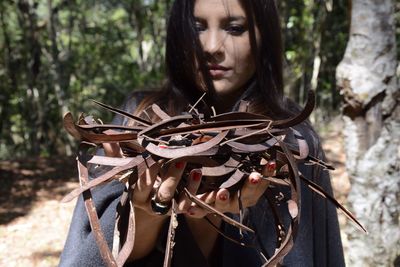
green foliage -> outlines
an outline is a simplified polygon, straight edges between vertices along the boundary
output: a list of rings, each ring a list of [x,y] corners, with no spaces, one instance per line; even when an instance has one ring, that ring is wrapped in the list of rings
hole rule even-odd
[[[1,1],[0,6],[1,13],[0,42],[0,80],[1,92],[0,96],[1,136],[0,157],[21,156],[32,154],[40,154],[65,153],[65,146],[71,146],[75,143],[70,141],[62,128],[61,122],[62,114],[68,110],[75,114],[83,110],[100,115],[89,99],[96,99],[112,105],[119,105],[130,91],[140,88],[153,87],[161,81],[163,69],[163,54],[165,15],[166,4],[159,1],[46,1]],[[105,113],[102,117],[110,118],[111,114]]]
[[[304,101],[307,90],[312,89],[317,91],[318,102],[320,107],[323,107],[323,116],[328,115],[338,110],[340,99],[338,92],[336,91],[335,76],[336,68],[343,56],[347,44],[349,25],[350,22],[348,0],[340,0],[334,1],[330,0],[324,1],[306,0],[308,1],[288,0],[280,2],[283,24],[283,34],[285,42],[286,80],[287,94],[298,102]],[[312,80],[314,71],[318,80],[314,86]]]
[[[2,0],[0,7],[0,158],[6,158],[33,155],[48,155],[70,153],[74,150],[75,141],[71,140],[62,128],[61,120],[64,112],[70,111],[75,115],[82,111],[96,115],[109,120],[112,115],[101,111],[91,103],[90,99],[96,99],[117,107],[132,90],[156,88],[163,79],[164,65],[165,20],[172,1],[138,0],[69,0],[40,0],[36,1],[20,0]],[[293,98],[301,102],[305,89],[310,87],[314,67],[313,63],[316,56],[320,57],[322,63],[319,71],[318,90],[320,105],[336,108],[339,99],[335,90],[334,71],[343,54],[347,39],[348,22],[346,0],[339,0],[334,2],[307,0],[279,1],[281,9],[284,35],[286,47],[285,56],[287,64],[287,84]],[[327,10],[327,2],[333,5],[331,10]]]

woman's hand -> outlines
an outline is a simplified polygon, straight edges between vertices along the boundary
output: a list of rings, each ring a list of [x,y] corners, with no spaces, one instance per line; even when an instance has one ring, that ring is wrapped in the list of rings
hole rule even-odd
[[[160,215],[155,213],[151,206],[151,198],[160,203],[170,203],[176,193],[176,189],[182,177],[186,164],[185,162],[177,162],[170,165],[166,173],[163,177],[159,176],[161,166],[158,162],[150,166],[139,178],[133,190],[132,198],[134,206],[144,211],[150,215]],[[193,194],[195,195],[200,185],[202,174],[200,169],[192,169],[189,175],[186,188]],[[118,143],[104,143],[103,147],[106,155],[112,157],[122,157],[122,152]],[[177,209],[177,213],[186,213],[192,204],[189,198],[183,193],[182,193],[177,201],[178,204]]]
[[[181,179],[186,163],[182,162],[178,162],[170,165],[166,173],[162,178],[158,175],[161,167],[159,163],[155,163],[140,176],[134,188],[132,195],[132,201],[135,208],[136,229],[134,249],[128,260],[131,261],[141,258],[147,255],[153,250],[161,232],[162,226],[167,218],[171,211],[164,215],[156,212],[153,208],[151,202],[155,201],[162,204],[165,203],[170,203],[175,196],[176,189]],[[196,169],[191,171],[188,179],[187,188],[191,193],[195,194],[200,184],[201,178],[201,171]],[[186,213],[192,202],[182,193],[178,200],[177,213]]]
[[[122,152],[120,147],[118,143],[103,143],[103,148],[106,156],[111,157],[122,157]]]
[[[185,162],[176,162],[175,164],[171,164],[163,177],[159,176],[160,167],[159,163],[154,164],[149,168],[145,172],[138,180],[134,189],[132,197],[134,206],[139,208],[151,215],[159,215],[153,209],[151,203],[152,199],[158,203],[165,204],[163,203],[169,204],[176,194],[176,189],[182,177],[186,164]],[[189,175],[187,183],[187,188],[192,194],[196,193],[200,185],[201,179],[201,169],[193,169]],[[187,196],[183,193],[179,195],[177,202],[177,213],[186,213],[191,204],[191,202]]]
[[[223,213],[228,212],[238,214],[240,209],[239,206],[238,196],[238,192],[231,195],[227,189],[221,189],[202,194],[196,196],[216,209]],[[261,174],[256,172],[252,172],[247,178],[242,187],[241,192],[241,199],[243,208],[254,206],[267,188],[269,184],[269,182],[263,179]],[[201,218],[207,215],[209,212],[195,204],[192,204],[188,211],[188,216],[195,218]],[[272,176],[275,170],[264,168],[263,173],[264,176]]]
[[[188,211],[186,219],[196,241],[203,254],[209,256],[216,241],[219,234],[212,227],[220,227],[221,222],[221,218],[213,216],[207,216],[209,212],[193,203]],[[222,189],[202,194],[197,196],[211,206],[223,213],[227,212],[239,214],[238,194],[229,195],[229,191],[226,189]],[[243,207],[249,207],[255,205],[270,183],[263,179],[260,173],[252,172],[247,178],[241,189],[241,198]],[[274,170],[267,171],[267,168],[261,172],[267,176],[271,176],[274,174]],[[204,220],[198,220],[203,217],[206,216],[211,220],[214,226],[212,226]]]

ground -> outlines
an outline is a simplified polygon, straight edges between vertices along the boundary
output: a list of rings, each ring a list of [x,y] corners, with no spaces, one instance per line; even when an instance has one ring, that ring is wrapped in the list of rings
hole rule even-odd
[[[57,266],[59,258],[67,233],[75,202],[66,203],[60,203],[61,198],[78,186],[75,159],[71,157],[58,157],[56,158],[36,158],[13,161],[0,161],[0,266],[25,266],[40,267]],[[330,127],[321,131],[323,138],[323,144],[329,162],[335,166],[336,170],[332,172],[332,182],[337,199],[342,203],[346,203],[346,197],[351,187],[344,168],[344,159],[342,136],[340,130],[340,120],[336,119],[330,123]],[[341,226],[347,223],[346,218],[340,215]],[[342,235],[345,248],[346,246],[346,237]]]
[[[0,161],[0,177],[1,181],[0,194],[0,266],[6,266],[10,267],[19,266],[45,267],[50,266],[57,266],[60,253],[64,243],[75,202],[61,204],[60,199],[78,185],[74,158],[63,157],[52,159],[37,158],[14,161]]]

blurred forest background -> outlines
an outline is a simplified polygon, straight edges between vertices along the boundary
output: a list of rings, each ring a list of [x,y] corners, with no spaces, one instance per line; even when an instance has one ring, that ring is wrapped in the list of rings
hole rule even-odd
[[[70,111],[74,114],[84,112],[99,115],[101,111],[93,105],[90,99],[95,99],[116,106],[120,105],[129,92],[136,90],[147,90],[157,88],[162,81],[164,74],[164,60],[165,22],[171,1],[137,0],[45,0],[35,1],[21,0],[17,1],[1,0],[0,8],[0,159],[37,155],[46,156],[57,154],[73,153],[75,142],[68,137],[61,124],[63,112]],[[319,111],[316,116],[325,120],[339,114],[340,96],[335,83],[335,69],[342,58],[347,44],[349,28],[349,0],[312,1],[287,0],[278,2],[281,8],[283,31],[285,41],[286,85],[288,94],[301,104],[307,89],[317,90]],[[111,113],[100,114],[104,120],[110,119]]]
[[[56,266],[63,245],[74,203],[62,206],[58,201],[67,193],[78,186],[73,157],[77,143],[62,128],[62,115],[69,110],[75,115],[84,112],[100,117],[104,121],[110,120],[113,115],[95,106],[90,100],[94,99],[115,106],[120,105],[128,94],[135,90],[157,90],[164,79],[164,59],[165,25],[172,0],[0,0],[0,266]],[[312,89],[317,92],[317,108],[311,119],[322,135],[328,158],[339,171],[333,172],[333,186],[339,201],[345,203],[351,187],[353,197],[348,205],[371,232],[367,237],[354,232],[354,227],[348,228],[344,219],[340,217],[344,247],[348,254],[348,266],[400,266],[400,92],[398,84],[399,68],[395,69],[399,61],[400,37],[400,0],[279,0],[285,47],[285,93],[299,103],[303,103],[307,90]]]

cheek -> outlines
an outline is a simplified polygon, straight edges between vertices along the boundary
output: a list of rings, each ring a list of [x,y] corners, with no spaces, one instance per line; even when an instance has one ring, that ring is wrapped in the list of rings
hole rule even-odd
[[[235,79],[238,83],[242,84],[246,83],[249,79],[251,79],[255,72],[256,68],[255,69],[255,64],[252,56],[250,52],[249,54],[242,55],[239,62],[238,63],[235,72],[236,72]]]
[[[255,64],[254,59],[251,52],[250,44],[247,39],[246,41],[238,42],[233,48],[232,59],[234,60],[235,64],[235,72],[239,75],[249,75],[251,76],[255,71]]]

